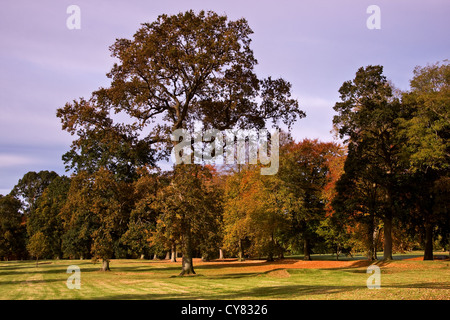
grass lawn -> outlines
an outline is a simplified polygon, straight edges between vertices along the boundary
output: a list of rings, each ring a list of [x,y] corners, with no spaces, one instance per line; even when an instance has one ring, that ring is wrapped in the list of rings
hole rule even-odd
[[[375,263],[381,268],[381,289],[367,289],[366,282],[370,274],[365,273],[369,262],[353,257],[339,261],[331,260],[329,256],[313,256],[314,261],[300,261],[292,257],[285,260],[268,263],[262,260],[249,260],[241,263],[234,260],[206,262],[194,261],[194,265],[197,275],[191,276],[179,277],[181,262],[173,263],[165,261],[139,260],[111,260],[111,272],[100,272],[100,263],[94,264],[88,260],[42,260],[36,268],[34,261],[20,261],[0,262],[0,299],[20,299],[164,299],[255,299],[259,300],[268,299],[422,299],[450,300],[450,260],[422,261],[409,259],[420,256],[420,252],[412,255],[396,255],[393,262],[386,263],[379,261]],[[70,275],[66,272],[68,265],[78,265],[81,271],[81,289],[68,289],[66,282]]]

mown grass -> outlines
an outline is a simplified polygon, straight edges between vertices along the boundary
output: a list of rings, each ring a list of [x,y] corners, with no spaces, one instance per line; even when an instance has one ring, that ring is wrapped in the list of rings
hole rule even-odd
[[[381,289],[367,289],[366,280],[370,275],[366,273],[366,266],[356,266],[336,269],[287,269],[281,268],[275,271],[259,270],[256,264],[247,264],[207,263],[196,266],[197,276],[178,277],[181,263],[171,263],[164,261],[138,260],[112,260],[110,272],[99,272],[100,265],[86,260],[59,260],[43,261],[36,267],[34,261],[22,261],[0,262],[0,299],[16,300],[37,299],[43,300],[62,299],[100,299],[104,300],[117,299],[285,299],[431,299],[450,299],[450,261],[409,261],[399,259],[388,263],[377,262],[381,269]],[[69,265],[78,265],[81,271],[81,289],[68,289],[66,282],[70,275],[66,271]],[[314,257],[324,261],[323,257]]]

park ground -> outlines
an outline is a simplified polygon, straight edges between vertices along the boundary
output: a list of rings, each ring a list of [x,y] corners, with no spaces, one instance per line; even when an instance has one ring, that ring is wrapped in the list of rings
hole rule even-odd
[[[196,275],[179,277],[182,262],[170,262],[166,260],[111,260],[111,272],[99,272],[100,263],[95,264],[89,260],[42,260],[38,265],[33,261],[9,261],[0,262],[0,300],[7,300],[100,299],[104,300],[119,299],[160,299],[169,300],[173,299],[244,300],[290,299],[301,300],[313,299],[338,300],[450,300],[450,261],[447,253],[435,254],[435,261],[423,261],[420,251],[407,254],[396,254],[393,261],[387,262],[380,261],[370,262],[360,257],[344,257],[338,261],[332,256],[314,255],[312,261],[304,261],[299,257],[292,257],[272,262],[261,260],[248,260],[240,262],[235,259],[228,259],[205,262],[195,258],[194,263]],[[380,289],[367,289],[367,279],[372,275],[367,273],[367,268],[372,263],[380,267]],[[67,281],[71,274],[67,273],[67,268],[72,265],[78,266],[80,270],[80,289],[68,289]]]

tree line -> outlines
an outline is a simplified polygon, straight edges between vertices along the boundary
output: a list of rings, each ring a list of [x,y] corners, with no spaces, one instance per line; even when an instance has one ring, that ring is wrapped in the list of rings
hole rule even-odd
[[[193,256],[207,260],[227,256],[241,259],[259,257],[271,260],[289,254],[302,254],[306,260],[314,253],[350,254],[363,251],[369,259],[377,259],[377,252],[383,250],[383,259],[392,259],[392,252],[424,248],[424,259],[433,259],[433,249],[448,247],[450,226],[448,217],[449,179],[449,150],[450,66],[447,61],[416,68],[408,91],[401,92],[384,76],[382,66],[366,66],[357,70],[354,79],[344,82],[339,90],[341,100],[333,106],[336,113],[333,122],[335,133],[345,142],[324,142],[313,139],[295,140],[289,132],[293,124],[306,116],[291,94],[291,84],[284,79],[258,78],[253,70],[257,62],[250,47],[252,31],[244,18],[233,22],[213,12],[187,12],[172,16],[161,15],[154,23],[144,23],[131,39],[117,39],[110,49],[117,61],[108,74],[112,85],[94,91],[89,99],[80,98],[56,110],[63,129],[75,136],[71,148],[62,158],[71,177],[47,171],[27,172],[8,195],[0,197],[0,257],[4,259],[43,258],[90,258],[102,260],[102,270],[108,270],[111,258],[167,257],[175,261],[182,252],[182,274],[194,273]],[[158,167],[159,160],[167,158],[174,143],[168,136],[176,129],[192,130],[200,123],[203,129],[261,129],[269,122],[277,128],[288,128],[281,133],[279,173],[271,176],[260,175],[260,164],[225,166],[181,164],[165,171]]]

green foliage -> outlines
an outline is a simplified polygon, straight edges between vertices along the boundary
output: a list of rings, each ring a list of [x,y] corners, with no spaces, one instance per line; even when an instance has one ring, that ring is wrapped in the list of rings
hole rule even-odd
[[[0,195],[0,259],[10,260],[11,259],[18,259],[26,257],[25,246],[25,242],[26,232],[20,212],[21,206],[21,202],[11,195],[4,196]]]
[[[347,182],[338,183],[338,197],[343,197],[341,209],[345,211],[347,206],[353,201],[353,209],[372,216],[368,222],[375,226],[374,218],[376,213],[384,221],[384,259],[392,259],[392,220],[398,213],[398,206],[397,202],[400,180],[404,171],[401,160],[401,148],[403,141],[398,133],[399,129],[398,121],[404,110],[399,98],[395,94],[395,90],[383,74],[383,66],[368,66],[364,68],[359,68],[353,80],[344,82],[339,90],[341,101],[335,104],[334,109],[339,114],[334,117],[333,122],[341,137],[346,137],[348,142],[348,154],[344,169],[345,173],[342,179]],[[364,198],[370,201],[361,208],[357,208],[361,203],[358,199]],[[347,193],[361,191],[356,199]],[[371,193],[371,197],[367,198],[367,192]]]
[[[300,249],[300,238],[303,242],[303,249],[306,257],[311,253],[310,251],[317,236],[316,230],[319,225],[319,221],[325,217],[325,208],[326,200],[324,194],[324,190],[330,179],[330,160],[339,156],[340,148],[338,145],[331,143],[324,143],[317,140],[311,140],[305,139],[299,143],[292,142],[284,146],[281,153],[280,168],[279,178],[282,182],[282,197],[284,200],[284,208],[290,217],[291,226],[290,231],[291,246],[296,249]]]
[[[182,269],[188,273],[193,272],[192,263],[191,259],[195,249],[203,249],[204,253],[208,253],[208,248],[214,246],[218,253],[219,247],[219,224],[222,211],[220,194],[214,187],[211,173],[209,168],[197,165],[179,165],[174,168],[171,178],[170,184],[158,191],[157,199],[154,203],[154,208],[161,213],[158,219],[155,237],[161,239],[166,238],[169,249],[173,241],[180,244],[183,254],[183,261],[189,260],[190,270]]]
[[[31,171],[25,174],[12,189],[11,194],[22,201],[23,205],[22,211],[24,214],[28,214],[35,209],[37,199],[42,195],[44,191],[47,187],[58,175],[55,171],[49,171],[48,170],[37,172]]]
[[[31,256],[35,257],[36,259],[36,267],[38,264],[38,259],[46,254],[48,250],[48,244],[46,236],[41,232],[37,232],[30,238],[28,243],[27,245],[27,249]]]
[[[255,257],[266,256],[269,260],[273,259],[275,255],[282,255],[283,250],[280,244],[283,232],[287,229],[288,225],[287,216],[283,209],[283,205],[280,182],[276,177],[270,176],[260,176],[260,167],[254,166],[248,166],[228,177],[225,187],[224,200],[224,241],[226,250],[232,253],[238,253],[242,260],[245,250],[248,255]]]
[[[49,246],[47,251],[51,258],[62,257],[61,240],[64,232],[63,225],[60,214],[61,210],[65,203],[70,184],[70,179],[64,176],[60,177],[57,177],[50,183],[36,202],[36,209],[30,212],[27,221],[27,232],[30,238],[37,232],[42,232],[46,237]]]
[[[401,119],[402,134],[405,138],[406,142],[403,149],[412,171],[431,169],[436,170],[444,170],[449,168],[450,136],[450,65],[447,60],[442,63],[437,63],[423,67],[417,67],[414,71],[414,76],[410,83],[411,85],[411,91],[403,93],[403,102],[409,109],[407,115]]]

